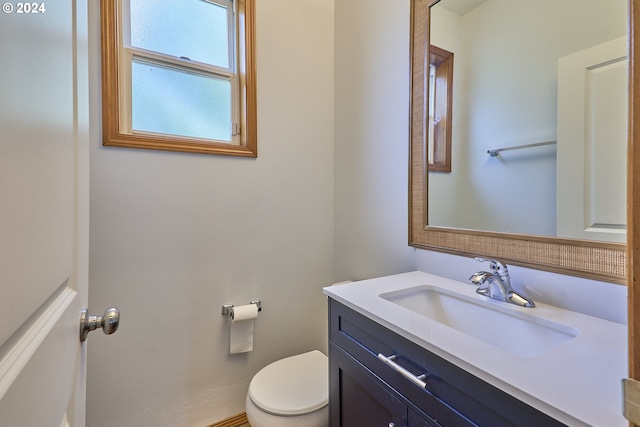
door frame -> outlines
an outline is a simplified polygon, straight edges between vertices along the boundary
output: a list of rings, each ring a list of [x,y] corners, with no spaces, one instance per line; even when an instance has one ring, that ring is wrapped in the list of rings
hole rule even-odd
[[[629,132],[628,163],[628,210],[627,214],[628,220],[627,248],[628,256],[628,275],[627,279],[628,291],[628,327],[629,377],[636,380],[640,380],[640,340],[636,333],[640,335],[640,286],[640,224],[640,140],[640,129],[636,135],[635,124],[640,122],[640,73],[638,60],[640,53],[640,35],[636,29],[636,24],[640,22],[640,0],[629,0],[629,113],[628,128]]]

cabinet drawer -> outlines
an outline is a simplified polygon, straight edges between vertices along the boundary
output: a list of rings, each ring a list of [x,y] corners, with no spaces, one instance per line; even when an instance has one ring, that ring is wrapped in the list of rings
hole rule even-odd
[[[561,426],[565,425],[478,378],[464,370],[393,332],[379,324],[329,298],[330,341],[343,349],[400,394],[443,426],[466,426],[475,425],[496,427],[505,426],[518,427]],[[378,353],[387,356],[395,355],[395,363],[416,376],[425,374],[427,387],[423,388],[410,381],[401,374],[378,358]]]

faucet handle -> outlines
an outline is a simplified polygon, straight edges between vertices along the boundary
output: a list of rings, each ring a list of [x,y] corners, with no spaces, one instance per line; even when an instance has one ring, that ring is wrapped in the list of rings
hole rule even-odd
[[[475,260],[482,262],[489,262],[491,271],[495,274],[502,276],[508,276],[508,270],[507,265],[497,260],[493,259],[479,257],[475,257]]]
[[[484,284],[488,277],[492,275],[493,274],[485,271],[479,271],[469,276],[469,281],[473,284],[478,286]]]

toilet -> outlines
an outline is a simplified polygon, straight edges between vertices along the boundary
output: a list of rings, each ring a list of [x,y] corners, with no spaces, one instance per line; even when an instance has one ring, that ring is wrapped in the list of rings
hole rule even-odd
[[[327,427],[329,423],[328,398],[328,358],[317,349],[309,352],[285,358],[274,362],[261,369],[253,378],[250,384],[246,399],[246,412],[248,420],[252,427]]]

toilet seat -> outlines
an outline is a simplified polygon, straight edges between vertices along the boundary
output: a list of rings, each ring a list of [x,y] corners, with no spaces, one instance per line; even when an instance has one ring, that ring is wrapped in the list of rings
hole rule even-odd
[[[258,372],[251,381],[248,394],[254,404],[263,411],[276,415],[286,415],[290,416],[310,413],[323,407],[328,404],[328,358],[317,349],[309,352],[279,360],[268,365]]]

